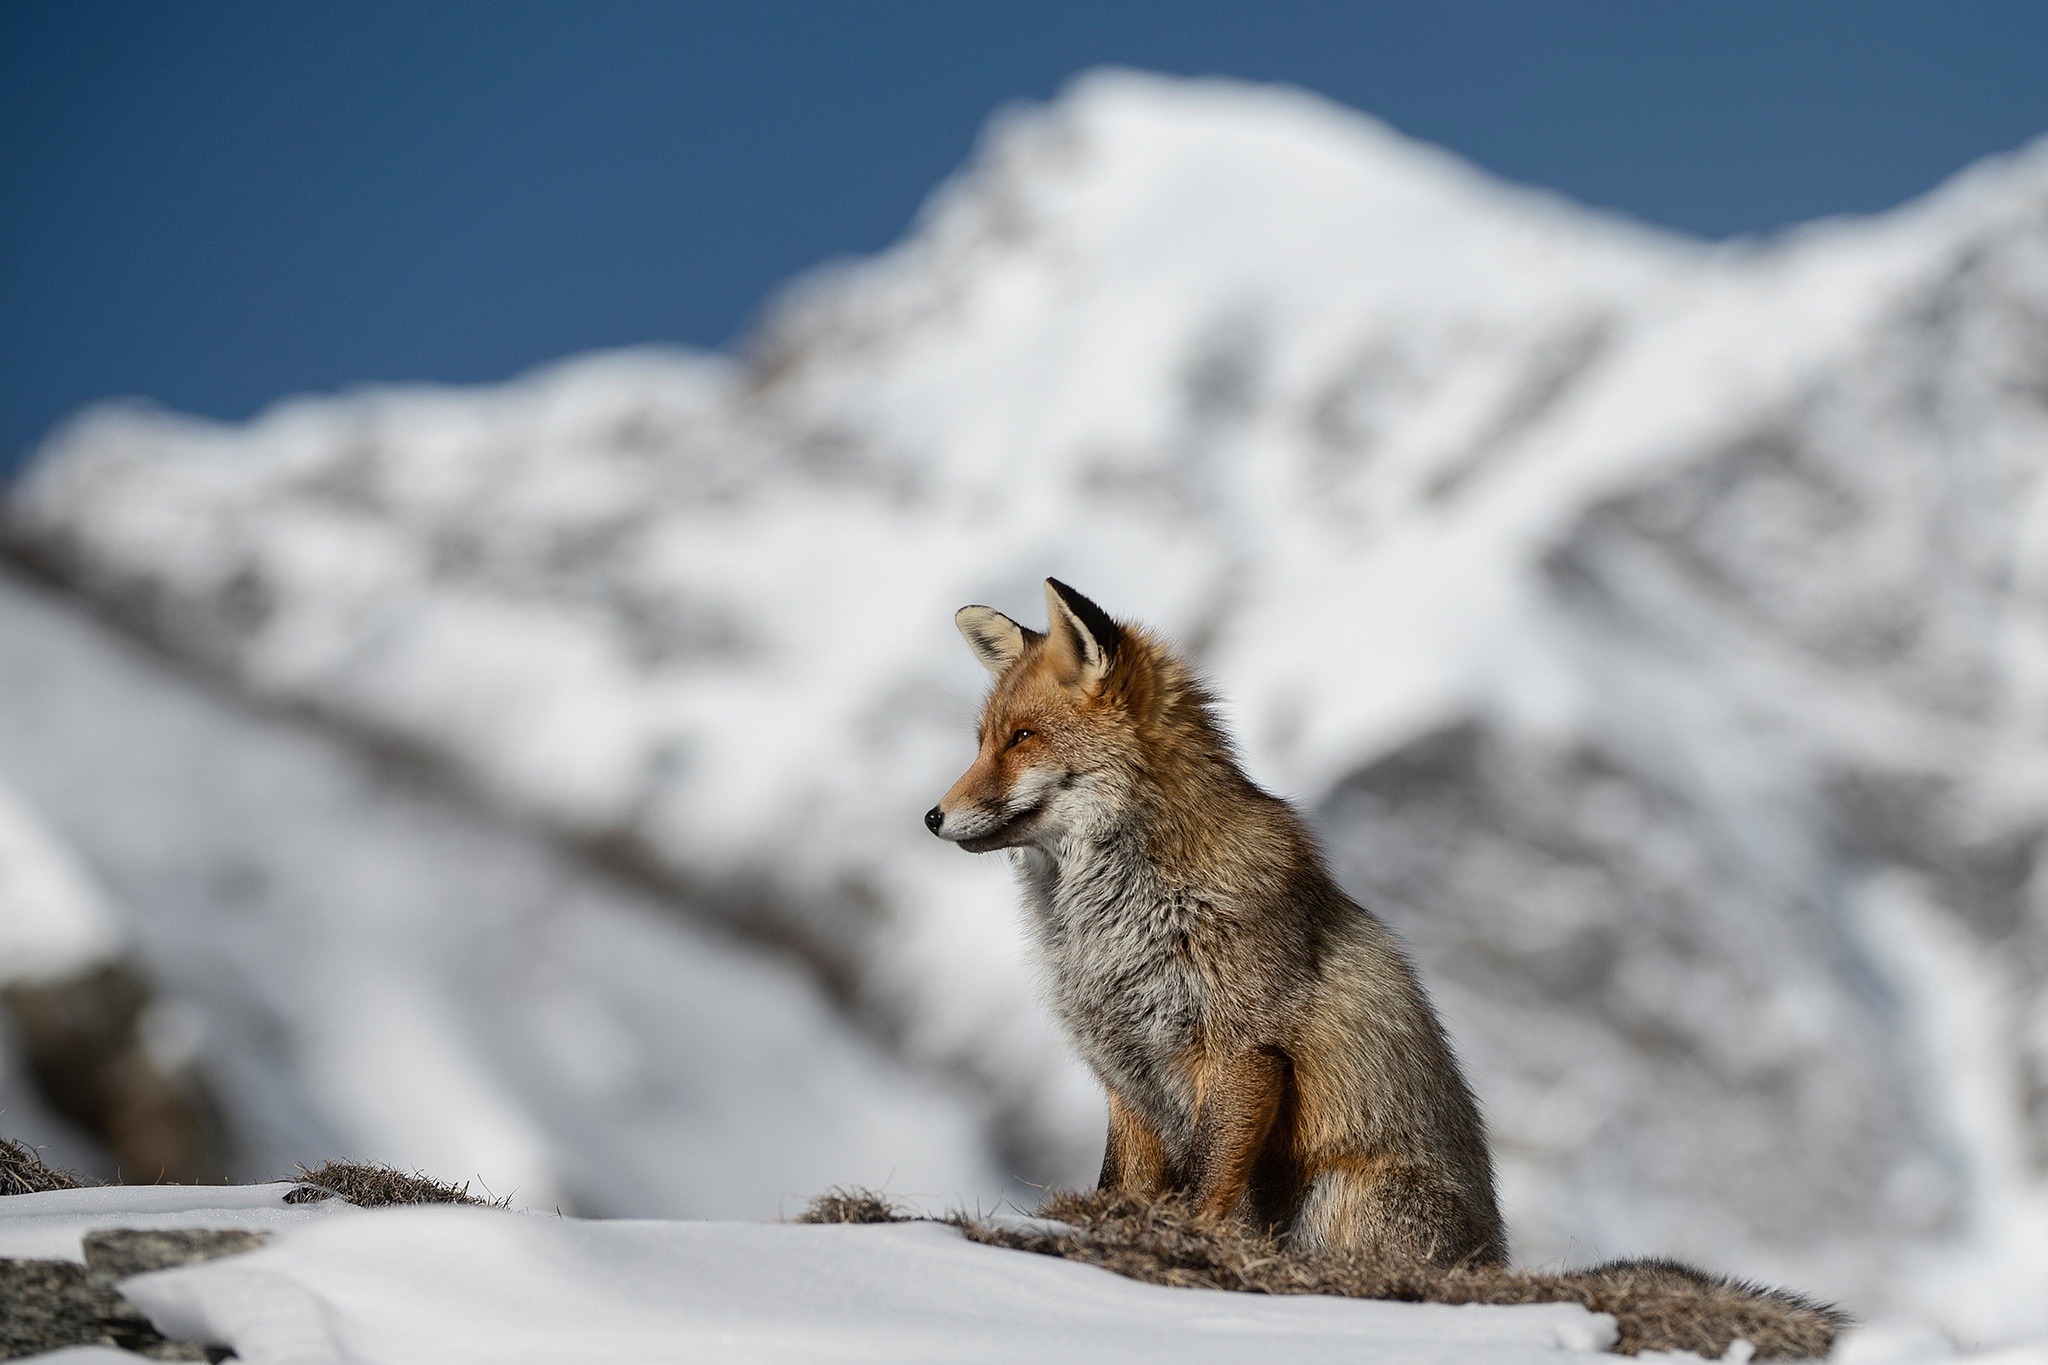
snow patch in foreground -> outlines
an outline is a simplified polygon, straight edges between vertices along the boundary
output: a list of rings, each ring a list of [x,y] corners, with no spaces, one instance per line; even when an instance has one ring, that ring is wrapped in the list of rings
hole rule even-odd
[[[83,1236],[94,1231],[117,1229],[242,1228],[272,1233],[286,1226],[364,1212],[338,1199],[288,1205],[284,1197],[298,1187],[295,1181],[236,1186],[103,1186],[11,1196],[0,1200],[0,1258],[83,1261]]]
[[[262,1251],[129,1279],[119,1287],[167,1336],[230,1346],[250,1365],[386,1365],[545,1361],[1041,1361],[1194,1362],[1260,1359],[1509,1365],[1602,1358],[1617,1337],[1613,1319],[1570,1304],[1459,1307],[1308,1296],[1284,1297],[1150,1286],[1077,1263],[969,1243],[943,1224],[831,1225],[633,1220],[603,1222],[456,1206],[359,1210],[337,1202],[286,1206],[287,1184],[220,1189],[112,1187],[0,1198],[0,1255],[79,1259],[83,1234],[109,1227],[258,1227],[272,1234]],[[1958,1356],[1953,1342],[1926,1324],[1893,1320],[1844,1337],[1834,1357],[1848,1365],[1932,1365]],[[2048,1362],[2048,1343],[2029,1342],[1975,1360],[2020,1365]],[[51,1360],[133,1359],[113,1352],[61,1352]],[[1725,1360],[1746,1361],[1746,1343],[1736,1343]]]
[[[202,1191],[104,1189],[15,1197],[0,1207],[0,1253],[78,1257],[78,1238],[95,1227],[174,1225],[180,1216],[160,1206],[183,1203],[183,1225],[269,1226],[273,1239],[261,1252],[126,1280],[121,1291],[174,1338],[231,1344],[246,1363],[376,1362],[663,1361],[706,1359],[741,1361],[1219,1361],[1280,1354],[1293,1361],[1466,1361],[1505,1365],[1599,1352],[1615,1339],[1613,1320],[1573,1305],[1451,1307],[1312,1297],[1281,1298],[1150,1286],[1071,1262],[971,1244],[952,1228],[930,1223],[863,1226],[584,1220],[451,1207],[362,1210],[280,1204],[285,1185]]]

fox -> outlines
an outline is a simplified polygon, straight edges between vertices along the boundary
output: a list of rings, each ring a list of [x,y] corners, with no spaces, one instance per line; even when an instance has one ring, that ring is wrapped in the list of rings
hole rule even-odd
[[[956,626],[991,678],[972,764],[924,818],[929,832],[975,854],[1009,850],[1021,883],[1030,942],[1053,1015],[1107,1094],[1108,1129],[1098,1189],[1144,1201],[1180,1197],[1203,1222],[1247,1224],[1292,1246],[1448,1265],[1505,1265],[1506,1247],[1483,1120],[1445,1031],[1393,930],[1341,891],[1302,815],[1247,777],[1206,688],[1183,657],[1143,626],[1119,621],[1057,578],[1045,580],[1048,629],[1040,633],[985,605],[962,607]]]

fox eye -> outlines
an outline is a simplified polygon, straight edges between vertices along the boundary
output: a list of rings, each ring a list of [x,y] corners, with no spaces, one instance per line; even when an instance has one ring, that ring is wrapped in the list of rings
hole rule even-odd
[[[1027,728],[1016,730],[1010,738],[1009,746],[1013,747],[1024,740],[1033,736],[1035,732]]]

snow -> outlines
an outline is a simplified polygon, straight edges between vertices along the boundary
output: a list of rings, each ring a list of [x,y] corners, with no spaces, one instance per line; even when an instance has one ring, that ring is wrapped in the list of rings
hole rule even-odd
[[[1552,1361],[1602,1350],[1614,1340],[1613,1320],[1575,1305],[1493,1308],[1246,1295],[1148,1286],[1071,1262],[973,1244],[939,1224],[844,1226],[562,1218],[449,1207],[360,1210],[328,1204],[281,1205],[282,1185],[227,1191],[75,1190],[0,1200],[0,1255],[79,1258],[82,1234],[99,1227],[225,1226],[266,1228],[272,1239],[257,1252],[123,1281],[120,1291],[170,1337],[232,1346],[251,1365],[600,1361],[1224,1361],[1283,1352],[1291,1359],[1493,1363]]]
[[[1938,900],[1921,880],[1895,871],[1874,880],[1861,894],[1866,934],[1891,959],[1896,979],[1905,984],[1905,1007],[1928,1021],[1919,1033],[1927,1053],[1917,1058],[1928,1084],[1945,1091],[1942,1109],[1955,1127],[1950,1137],[1954,1158],[1974,1166],[1972,1187],[1981,1203],[1970,1212],[1971,1243],[1921,1266],[1914,1288],[1918,1304],[1963,1311],[1985,1336],[2004,1340],[2037,1327],[2039,1306],[2009,1292],[2002,1270],[2008,1266],[2048,1266],[2048,1192],[2035,1181],[2022,1139],[2027,1127],[2016,1096],[1996,1064],[2001,1039],[2016,1030],[2019,995],[2006,970],[1941,913]]]
[[[1574,1305],[1448,1306],[1305,1296],[1267,1296],[1151,1286],[1073,1262],[974,1244],[942,1224],[855,1225],[584,1219],[443,1206],[359,1210],[338,1202],[285,1205],[284,1184],[224,1189],[110,1187],[0,1199],[0,1256],[82,1260],[82,1236],[103,1228],[242,1227],[270,1234],[259,1251],[121,1281],[120,1291],[171,1338],[230,1346],[251,1365],[454,1365],[466,1361],[882,1361],[1231,1361],[1272,1358],[1489,1365],[1599,1358],[1616,1340],[1613,1318]],[[1925,1320],[1893,1316],[1844,1336],[1832,1357],[1846,1365],[1933,1365],[1962,1357],[1955,1342]],[[2038,1365],[2041,1347],[1973,1353],[2001,1365]],[[71,1351],[38,1360],[133,1360],[116,1352]],[[1649,1359],[1683,1365],[1694,1355],[1651,1353]],[[1740,1365],[1748,1344],[1738,1342],[1724,1359]]]
[[[108,1186],[8,1196],[0,1204],[0,1258],[84,1261],[82,1238],[90,1232],[111,1229],[240,1228],[268,1232],[336,1217],[360,1217],[366,1212],[336,1199],[287,1205],[283,1198],[298,1186],[287,1182],[240,1186]]]
[[[1486,1105],[1521,1260],[1670,1252],[1876,1308],[1911,1300],[1969,1340],[2046,1333],[2042,1078],[2048,1075],[2048,702],[2048,412],[2038,378],[2048,335],[2048,143],[1980,168],[1900,212],[1714,249],[1513,187],[1299,92],[1111,72],[1087,76],[1050,106],[1007,114],[893,250],[798,282],[737,361],[656,350],[581,358],[498,387],[383,389],[288,401],[242,427],[123,407],[87,412],[52,443],[11,504],[8,539],[68,585],[254,696],[433,765],[491,806],[652,867],[679,901],[760,941],[795,945],[904,1063],[978,1091],[1007,1174],[1074,1183],[1099,1154],[1101,1101],[1037,1006],[1007,877],[925,836],[918,817],[964,765],[981,675],[948,623],[965,601],[1032,616],[1047,573],[1185,642],[1225,697],[1254,775],[1310,807],[1346,883],[1409,938]],[[379,1115],[374,1080],[393,1047],[343,1027],[364,1008],[440,1039],[500,1026],[462,953],[498,929],[494,973],[633,955],[638,931],[519,933],[488,913],[393,1000],[297,974],[265,1011],[315,1043],[270,1074],[393,1143],[410,1099]],[[557,1040],[583,1059],[607,1054],[582,1006],[513,1011],[503,1050],[471,1039],[428,1069],[485,1076],[505,1103],[463,1102],[409,1130],[419,1150],[484,1152],[462,1115],[486,1115],[522,1188],[550,1189],[541,1154],[616,1130],[650,1081],[622,1079],[586,1127]],[[365,896],[314,890],[294,929],[341,982],[374,982],[410,915],[451,930],[408,893],[363,958],[321,956]],[[90,805],[59,800],[55,758],[19,739],[0,767],[99,867],[124,861]],[[167,963],[239,937],[198,909],[134,931]],[[647,1004],[632,1037],[701,1036],[717,1012],[678,1018]],[[626,993],[653,1002],[692,946]],[[146,876],[107,873],[122,898],[151,905]],[[1869,888],[1916,887],[1907,912]],[[222,973],[180,972],[203,999]]]
[[[1612,1340],[1614,1326],[1575,1305],[1504,1309],[1275,1298],[1146,1286],[1069,1262],[975,1245],[942,1225],[809,1227],[744,1224],[518,1219],[470,1211],[407,1209],[296,1230],[251,1257],[129,1281],[125,1293],[165,1328],[186,1336],[229,1340],[249,1360],[461,1362],[718,1359],[740,1361],[1220,1361],[1278,1352],[1302,1361],[1356,1360],[1362,1351],[1415,1362],[1527,1362],[1597,1350]]]
[[[116,955],[124,944],[116,919],[76,858],[14,793],[0,783],[0,981],[63,979]]]
[[[35,847],[93,869],[161,989],[150,1019],[187,1036],[234,1119],[241,1179],[270,1179],[332,1156],[391,1162],[545,1209],[702,1216],[772,1216],[837,1183],[885,1184],[933,1203],[999,1197],[1007,1188],[982,1151],[973,1103],[911,1073],[848,1030],[814,985],[787,965],[713,933],[500,824],[470,812],[305,726],[229,703],[15,578],[0,579],[0,771],[38,804],[48,827]],[[52,1146],[45,1158],[105,1173],[75,1135],[12,1097],[6,1135]]]

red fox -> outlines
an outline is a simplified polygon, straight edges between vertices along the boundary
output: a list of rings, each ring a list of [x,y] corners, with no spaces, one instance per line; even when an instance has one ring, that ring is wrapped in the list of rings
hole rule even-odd
[[[955,623],[995,681],[981,716],[977,759],[925,818],[931,832],[972,852],[1015,849],[1032,935],[1056,1015],[1107,1091],[1109,1126],[1100,1187],[1145,1199],[1179,1193],[1207,1220],[1243,1219],[1303,1247],[1328,1247],[1450,1264],[1504,1263],[1506,1249],[1482,1121],[1444,1031],[1392,931],[1338,889],[1300,815],[1245,776],[1192,669],[1151,633],[1114,620],[1074,589],[1047,579],[1048,632],[1040,634],[983,605],[961,608]]]

